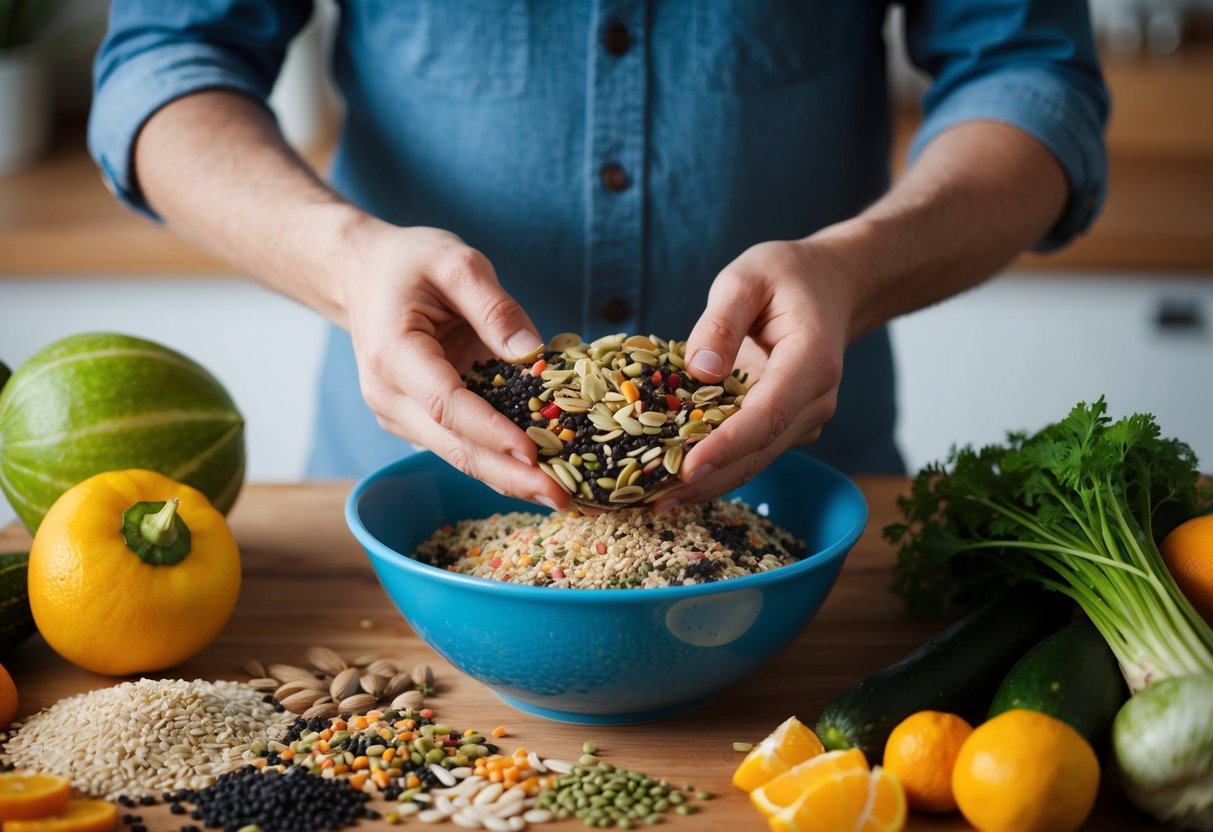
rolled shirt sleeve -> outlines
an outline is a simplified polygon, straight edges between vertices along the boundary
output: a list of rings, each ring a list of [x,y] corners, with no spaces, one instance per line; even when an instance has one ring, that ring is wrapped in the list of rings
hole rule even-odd
[[[1101,74],[1090,28],[1086,0],[1021,0],[1017,3],[963,0],[930,0],[907,7],[907,43],[911,60],[934,78],[923,102],[924,119],[911,146],[912,159],[936,136],[959,123],[975,120],[992,120],[1009,124],[1034,137],[1053,153],[1065,172],[1071,193],[1059,222],[1032,248],[1040,252],[1054,251],[1088,228],[1100,209],[1106,192],[1107,162],[1103,137],[1110,102]]]
[[[140,129],[155,112],[175,99],[211,88],[240,92],[264,103],[269,95],[291,39],[301,30],[311,13],[311,2],[253,2],[249,0],[222,0],[215,2],[165,3],[154,0],[115,0],[110,9],[109,29],[94,61],[94,94],[88,122],[88,147],[107,185],[119,199],[137,211],[156,218],[139,189],[133,166],[132,150]]]

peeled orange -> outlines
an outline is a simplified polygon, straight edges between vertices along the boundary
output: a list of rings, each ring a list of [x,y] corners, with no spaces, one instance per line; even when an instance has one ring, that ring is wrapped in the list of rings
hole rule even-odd
[[[733,782],[737,787],[750,792],[796,765],[823,752],[824,747],[814,732],[792,715],[758,745],[752,749],[733,775]]]

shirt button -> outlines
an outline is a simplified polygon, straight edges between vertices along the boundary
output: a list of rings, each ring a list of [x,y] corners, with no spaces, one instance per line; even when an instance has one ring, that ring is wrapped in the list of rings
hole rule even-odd
[[[627,320],[631,316],[632,312],[630,304],[625,300],[620,298],[616,298],[609,301],[602,306],[601,314],[604,319],[612,323],[621,323]]]
[[[620,165],[613,163],[607,163],[601,170],[601,180],[605,187],[612,191],[619,192],[625,190],[628,186],[630,182],[629,178],[626,172]]]
[[[616,56],[620,56],[626,53],[630,47],[630,40],[627,29],[624,25],[616,23],[607,27],[603,33],[603,45],[607,52]]]

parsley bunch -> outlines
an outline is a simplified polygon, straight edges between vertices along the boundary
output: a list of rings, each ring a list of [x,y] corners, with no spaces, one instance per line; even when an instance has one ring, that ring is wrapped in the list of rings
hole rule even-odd
[[[1092,405],[1079,403],[1065,419],[1034,434],[1008,433],[1006,445],[953,449],[945,462],[928,465],[916,476],[909,494],[897,501],[905,521],[884,528],[885,539],[900,546],[894,591],[904,599],[912,615],[925,616],[941,613],[948,607],[979,602],[1004,585],[1027,578],[1067,595],[1080,605],[1110,644],[1133,692],[1163,677],[1213,672],[1213,633],[1175,585],[1158,551],[1155,538],[1196,511],[1199,477],[1195,455],[1186,443],[1162,437],[1152,415],[1137,413],[1112,423],[1102,397]]]

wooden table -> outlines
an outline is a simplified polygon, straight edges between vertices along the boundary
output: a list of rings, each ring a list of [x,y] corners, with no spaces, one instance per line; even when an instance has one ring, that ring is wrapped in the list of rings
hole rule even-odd
[[[229,625],[212,647],[171,674],[182,678],[245,679],[239,668],[245,658],[298,663],[309,645],[325,644],[348,656],[369,652],[409,663],[428,661],[435,669],[440,690],[429,702],[445,723],[487,731],[503,723],[510,732],[502,747],[522,745],[547,757],[576,758],[583,740],[593,740],[604,760],[680,784],[688,782],[717,794],[700,815],[667,817],[670,828],[690,830],[764,830],[766,825],[742,793],[730,785],[730,775],[743,756],[731,748],[732,741],[758,741],[792,713],[811,725],[835,694],[918,645],[939,626],[909,621],[886,588],[892,576],[893,550],[880,538],[880,529],[894,518],[896,494],[906,486],[903,479],[859,478],[871,510],[868,528],[849,556],[838,583],[818,615],[790,647],[759,674],[737,685],[695,712],[655,724],[620,727],[577,727],[549,722],[513,710],[482,685],[456,671],[421,643],[389,602],[359,546],[344,526],[342,505],[351,484],[249,485],[229,518],[243,555],[244,581],[240,602]],[[29,714],[65,696],[115,683],[66,663],[35,636],[5,662],[20,690],[22,715]],[[1152,827],[1107,782],[1089,829],[1122,830]],[[181,821],[162,806],[138,809],[150,830],[178,830]],[[910,829],[952,830],[969,828],[958,816],[940,819],[911,816]],[[0,529],[0,552],[26,548],[30,539],[21,528]],[[580,821],[535,828],[581,829]],[[388,828],[386,824],[362,822],[358,828]],[[413,819],[406,826],[429,829]]]

